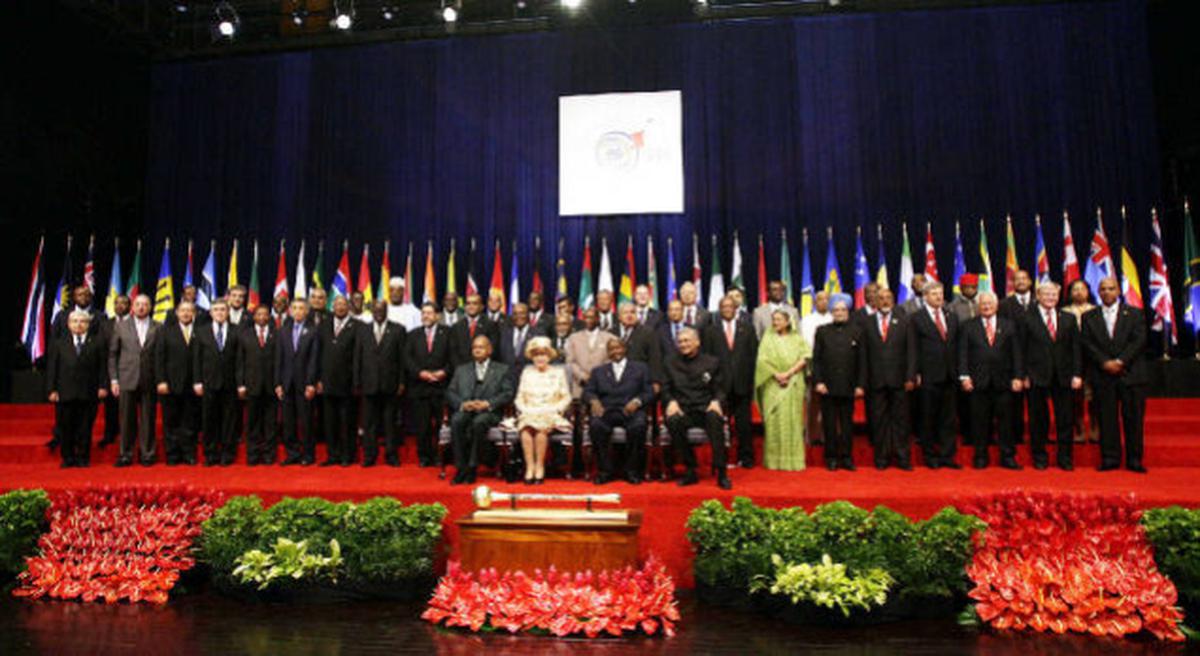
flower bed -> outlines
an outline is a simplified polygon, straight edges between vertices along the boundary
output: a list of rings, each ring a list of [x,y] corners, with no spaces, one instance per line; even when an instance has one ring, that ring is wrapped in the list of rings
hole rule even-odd
[[[652,558],[641,569],[628,568],[611,572],[562,574],[553,568],[546,572],[537,571],[531,576],[519,571],[500,574],[493,569],[473,573],[462,570],[456,562],[450,562],[446,576],[441,579],[422,618],[436,624],[465,628],[471,631],[496,630],[550,634],[556,636],[582,635],[591,638],[603,635],[620,636],[631,633],[672,636],[679,615],[674,598],[675,587],[663,564]]]
[[[44,490],[13,490],[0,496],[0,585],[26,569],[26,559],[36,553],[38,540],[48,527],[47,512],[50,505],[49,497]]]

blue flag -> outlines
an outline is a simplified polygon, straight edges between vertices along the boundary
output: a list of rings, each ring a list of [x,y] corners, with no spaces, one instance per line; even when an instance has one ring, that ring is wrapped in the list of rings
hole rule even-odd
[[[217,297],[215,259],[215,253],[216,243],[214,239],[211,245],[209,253],[201,272],[200,283],[197,288],[197,292],[196,303],[198,307],[206,310],[210,309],[212,303]]]
[[[855,286],[854,303],[855,308],[861,308],[866,305],[865,294],[865,286],[871,281],[868,263],[864,251],[861,236],[861,228],[859,228],[856,235],[856,247],[854,281]]]
[[[838,261],[834,243],[832,227],[827,229],[827,248],[824,290],[830,295],[842,293],[843,288],[840,276],[840,267]]]
[[[956,222],[956,235],[954,257],[954,267],[952,285],[953,292],[956,294],[961,294],[960,285],[960,280],[966,273],[966,269],[964,253],[961,241],[958,224]]]
[[[677,287],[675,262],[673,240],[668,237],[667,253],[668,251],[667,276],[667,285],[666,289],[668,302],[677,298]]]
[[[815,287],[813,281],[811,266],[811,261],[809,251],[807,230],[805,229],[802,234],[802,267],[799,300],[801,317],[806,316],[812,312],[815,301]]]

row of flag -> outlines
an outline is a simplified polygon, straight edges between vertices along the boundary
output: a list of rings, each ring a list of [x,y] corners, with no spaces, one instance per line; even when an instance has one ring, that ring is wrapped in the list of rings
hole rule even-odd
[[[390,243],[384,241],[377,288],[372,282],[369,243],[361,247],[357,277],[352,277],[349,242],[344,240],[331,285],[325,286],[324,243],[320,241],[311,273],[306,269],[306,243],[301,240],[294,275],[288,274],[286,241],[280,239],[275,280],[270,297],[307,297],[311,288],[328,289],[330,305],[336,297],[361,292],[367,305],[377,298],[387,298],[391,271]],[[646,278],[639,281],[632,235],[628,237],[620,279],[615,281],[607,238],[601,241],[597,277],[593,280],[592,240],[586,237],[576,303],[580,311],[593,306],[596,292],[611,291],[619,303],[633,301],[639,282],[649,287],[651,307],[659,307],[658,267],[653,237],[646,241]],[[119,240],[115,244],[104,309],[111,318],[117,295],[146,293],[153,298],[153,317],[163,321],[176,305],[169,237],[164,244],[159,274],[152,292],[141,280],[142,242],[138,241],[129,279],[122,278]],[[1157,213],[1151,209],[1151,241],[1149,305],[1154,311],[1154,329],[1168,331],[1172,345],[1177,339],[1172,300]],[[495,242],[488,288],[480,286],[474,270],[476,241],[471,239],[464,294],[498,295],[508,310],[521,297],[519,261],[514,242],[506,286],[500,240]],[[34,361],[44,353],[45,295],[43,240],[34,259],[21,338]],[[902,303],[913,296],[912,279],[918,271],[931,280],[940,280],[931,226],[927,223],[921,268],[915,268],[907,223],[903,223],[897,302]],[[734,231],[729,286],[722,272],[718,237],[711,238],[711,268],[708,283],[708,308],[715,312],[728,288],[746,291],[739,235]],[[856,229],[853,288],[856,308],[865,305],[864,289],[870,281],[889,288],[889,272],[883,244],[883,227],[878,225],[878,253],[873,276],[863,245],[861,226]],[[1185,202],[1185,286],[1188,296],[1183,322],[1200,332],[1200,254],[1192,229],[1190,212]],[[197,304],[206,310],[219,295],[215,240],[196,278],[194,244],[188,241],[182,285],[197,287]],[[1096,226],[1082,275],[1095,294],[1101,279],[1118,273],[1098,208]],[[683,282],[693,283],[699,300],[705,298],[699,236],[692,234],[690,275],[676,276],[674,240],[667,238],[666,298],[675,299]],[[1128,224],[1121,209],[1125,234],[1119,256],[1122,293],[1128,306],[1145,308],[1138,271],[1129,250]],[[802,316],[811,313],[816,290],[806,228],[802,230],[800,285],[798,291]],[[1067,213],[1063,213],[1062,285],[1082,278]],[[838,294],[850,288],[843,284],[832,229],[828,227],[823,290]],[[986,230],[980,221],[978,290],[1000,292],[991,265]],[[1035,218],[1035,262],[1031,273],[1038,283],[1052,279],[1040,218]],[[1011,217],[1006,219],[1005,295],[1012,293],[1019,266]],[[68,256],[51,304],[50,325],[69,304],[73,277]],[[426,253],[421,302],[439,302],[433,243],[429,241]],[[779,268],[789,304],[795,302],[787,229],[780,231]],[[259,245],[253,241],[247,304],[251,309],[263,302],[259,281]],[[765,239],[758,235],[757,303],[769,302]],[[554,301],[569,295],[564,243],[558,240]],[[967,271],[960,232],[956,223],[952,290],[959,292],[958,281]],[[456,245],[452,238],[445,263],[445,292],[457,292]],[[403,303],[413,303],[413,243],[409,243],[402,277],[405,282]],[[225,279],[225,290],[239,284],[239,244],[234,240]],[[82,282],[95,293],[94,237],[89,242]],[[546,294],[541,277],[541,239],[535,241],[535,260],[530,291]],[[67,236],[67,254],[72,249],[71,236]]]

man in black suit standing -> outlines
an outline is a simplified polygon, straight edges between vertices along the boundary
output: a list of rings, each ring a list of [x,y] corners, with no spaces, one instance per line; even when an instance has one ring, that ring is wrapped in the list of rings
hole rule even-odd
[[[754,381],[758,343],[756,333],[750,321],[738,320],[736,302],[727,295],[719,301],[719,317],[705,328],[703,343],[705,352],[716,357],[720,365],[726,413],[731,419],[732,433],[736,435],[738,461],[743,468],[752,468],[754,464],[754,453],[750,406],[754,395]]]
[[[686,472],[679,482],[681,486],[692,485],[698,482],[695,453],[687,438],[687,431],[693,427],[704,427],[712,449],[712,464],[719,488],[727,490],[733,488],[726,470],[726,463],[723,407],[725,395],[720,364],[715,356],[701,353],[699,334],[695,328],[687,327],[680,331],[677,338],[678,351],[665,360],[663,395],[665,420],[676,452],[685,464]]]
[[[348,298],[339,294],[333,300],[332,315],[317,328],[320,345],[320,363],[317,387],[317,392],[323,399],[326,441],[328,451],[327,458],[320,466],[350,466],[356,457],[357,402],[354,386],[354,368],[359,334],[362,323],[350,316]]]
[[[600,329],[606,331],[611,332],[615,331],[617,324],[617,317],[613,292],[609,290],[601,290],[596,293],[595,300],[595,308],[598,314],[598,318]]]
[[[228,323],[229,309],[226,299],[218,298],[210,306],[210,323],[194,335],[194,392],[201,400],[204,460],[206,466],[229,465],[234,462],[237,450],[236,417],[238,407],[236,390],[237,340],[237,329]]]
[[[1088,375],[1094,390],[1099,417],[1101,440],[1101,471],[1117,469],[1121,462],[1121,427],[1124,429],[1125,461],[1126,469],[1139,473],[1146,473],[1143,461],[1143,428],[1147,378],[1142,356],[1146,340],[1146,329],[1143,314],[1121,302],[1119,287],[1116,278],[1102,279],[1099,285],[1100,306],[1086,313],[1083,318],[1083,343],[1089,357]]]
[[[574,317],[564,314],[557,314],[554,320],[554,328],[549,336],[555,349],[557,356],[553,363],[558,364],[565,364],[566,348],[567,342],[574,330]]]
[[[915,344],[912,340],[909,322],[895,307],[895,294],[889,289],[880,289],[877,294],[878,308],[873,321],[866,325],[864,337],[868,366],[868,385],[871,401],[868,405],[875,465],[877,469],[885,469],[892,460],[902,470],[911,471],[908,393],[915,389],[909,373],[915,369]]]
[[[295,464],[312,465],[315,460],[315,440],[312,423],[312,408],[319,376],[320,356],[320,344],[316,330],[308,321],[308,301],[298,297],[290,304],[290,316],[280,329],[277,339],[275,392],[282,405],[283,442],[287,454],[281,465],[287,466]]]
[[[652,329],[639,321],[637,308],[634,304],[626,303],[618,307],[619,326],[616,331],[617,337],[626,347],[626,356],[632,361],[647,365],[655,395],[660,390],[662,379],[662,357],[659,338]]]
[[[114,300],[114,315],[109,317],[101,313],[97,313],[97,318],[100,324],[99,336],[107,349],[111,347],[113,339],[119,325],[129,319],[131,308],[131,301],[127,295],[118,295]],[[119,401],[117,396],[111,393],[103,401],[105,425],[103,438],[98,445],[102,448],[115,442],[121,432],[120,428],[121,424]],[[119,454],[118,461],[122,460]]]
[[[407,336],[407,351],[406,364],[408,380],[409,417],[416,436],[419,467],[433,466],[436,452],[436,439],[438,428],[441,424],[447,386],[452,369],[450,351],[451,329],[439,324],[437,308],[431,303],[425,303],[421,309],[422,326],[414,329]]]
[[[106,347],[98,337],[88,335],[92,318],[90,314],[74,309],[66,320],[67,329],[66,334],[53,340],[48,353],[47,368],[48,400],[56,406],[63,468],[88,466],[92,431],[96,415],[97,403],[107,397]]]
[[[155,378],[157,382],[157,392],[162,402],[164,444],[167,465],[196,464],[196,433],[199,422],[199,400],[194,394],[195,324],[195,308],[191,302],[185,301],[176,306],[173,325],[162,327],[155,342]]]
[[[277,398],[275,394],[275,366],[277,333],[271,315],[271,308],[266,305],[258,305],[253,312],[253,324],[242,331],[237,365],[238,397],[246,401],[247,417],[246,453],[248,465],[274,464],[277,455],[276,430]]]
[[[635,313],[639,324],[647,327],[652,334],[655,332],[662,316],[661,312],[653,307],[653,294],[647,284],[640,284],[635,289],[634,295],[635,305]]]
[[[917,398],[921,420],[919,439],[926,465],[933,469],[939,468],[962,469],[955,459],[956,445],[955,407],[957,384],[957,350],[958,326],[955,315],[944,310],[944,288],[940,282],[930,280],[924,284],[922,307],[910,315],[910,328],[915,350],[909,377],[917,387]]]
[[[1001,318],[1007,319],[1015,324],[1019,330],[1023,330],[1025,324],[1024,318],[1036,305],[1032,288],[1033,284],[1032,279],[1028,271],[1021,269],[1014,272],[1014,292],[1000,301],[998,313]],[[1025,408],[1027,395],[1023,388],[1020,392],[1013,392],[1011,419],[1013,440],[1018,443],[1023,442],[1025,426]]]
[[[694,283],[689,281],[682,284],[678,291],[678,297],[682,304],[683,316],[683,321],[686,325],[694,327],[699,330],[710,323],[710,312],[699,305],[699,293]]]
[[[387,301],[379,300],[372,305],[372,322],[360,329],[354,367],[354,387],[361,390],[364,400],[363,467],[375,466],[378,455],[378,436],[381,430],[385,437],[385,460],[389,466],[400,466],[399,449],[400,443],[395,420],[396,408],[405,390],[406,370],[407,334],[401,325],[387,321]]]
[[[619,339],[608,342],[607,351],[610,362],[594,369],[585,387],[582,399],[589,406],[591,415],[589,431],[597,461],[597,485],[609,483],[614,477],[613,459],[610,453],[611,437],[614,428],[621,427],[626,431],[624,478],[631,484],[640,484],[642,477],[643,448],[647,427],[646,408],[652,407],[654,398],[649,366],[627,358],[626,344]]]
[[[450,330],[450,355],[451,371],[462,365],[471,362],[472,343],[475,337],[480,336],[487,337],[491,345],[499,342],[499,326],[485,316],[483,310],[483,299],[478,295],[471,295],[466,298],[465,305],[465,314]]]
[[[512,402],[514,395],[513,381],[505,364],[491,360],[492,346],[486,336],[477,335],[471,343],[472,361],[457,368],[446,393],[447,401],[453,411],[451,424],[456,474],[451,484],[474,483],[481,449],[489,430],[499,424],[504,407]]]
[[[526,342],[534,336],[539,336],[536,328],[531,325],[528,306],[523,303],[518,303],[513,306],[511,319],[504,324],[500,326],[498,347],[499,353],[498,360],[509,366],[510,373],[515,381],[519,381],[522,370],[526,363],[524,351]]]
[[[867,320],[850,321],[850,296],[839,293],[832,301],[832,322],[818,328],[815,334],[812,361],[812,374],[815,393],[819,395],[822,409],[825,460],[828,471],[840,469],[852,471],[856,469],[852,457],[852,439],[854,399],[863,397],[867,371],[867,357],[862,325]]]
[[[529,294],[527,307],[528,313],[528,325],[533,328],[533,336],[541,336],[552,337],[554,326],[554,312],[545,308],[544,295],[540,292],[534,291]],[[514,305],[514,314],[517,309]]]
[[[998,429],[1001,467],[1014,470],[1022,468],[1015,462],[1015,441],[1011,431],[1012,424],[1009,416],[1014,392],[1023,388],[1023,355],[1021,341],[1015,323],[1005,318],[997,316],[998,302],[993,292],[982,292],[977,295],[978,316],[962,326],[958,338],[959,378],[962,389],[970,395],[971,427],[973,431],[974,467],[980,470],[989,465],[988,443],[994,421]]]
[[[688,325],[684,322],[684,308],[682,302],[678,300],[673,300],[668,303],[665,320],[659,322],[658,331],[660,343],[660,353],[664,360],[671,355],[677,353],[677,337],[679,332]]]
[[[1056,432],[1056,458],[1059,468],[1068,471],[1073,470],[1072,445],[1073,408],[1073,390],[1082,389],[1081,348],[1079,331],[1073,314],[1057,308],[1060,290],[1056,283],[1049,282],[1038,285],[1036,294],[1038,307],[1024,316],[1024,329],[1020,331],[1024,338],[1025,387],[1028,391],[1030,416],[1030,444],[1034,468],[1041,470],[1048,466],[1046,445],[1049,429],[1049,403],[1053,403]]]

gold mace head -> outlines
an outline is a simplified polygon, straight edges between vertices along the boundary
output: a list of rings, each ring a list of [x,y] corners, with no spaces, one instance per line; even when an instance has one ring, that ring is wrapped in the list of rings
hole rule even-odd
[[[472,492],[472,498],[477,508],[489,508],[492,504],[492,491],[487,485],[479,485]]]

